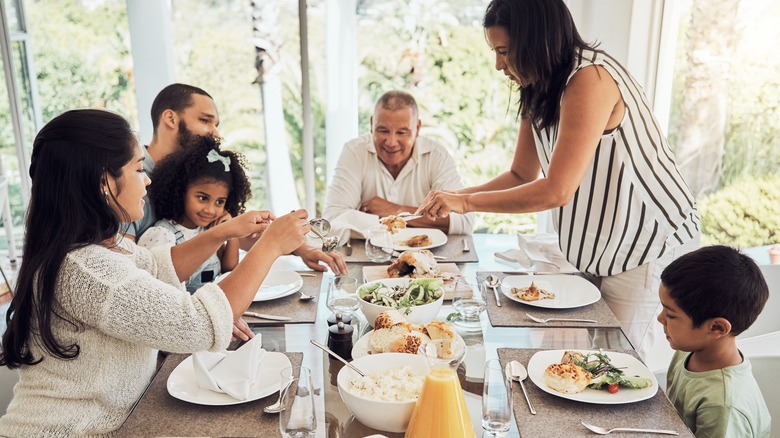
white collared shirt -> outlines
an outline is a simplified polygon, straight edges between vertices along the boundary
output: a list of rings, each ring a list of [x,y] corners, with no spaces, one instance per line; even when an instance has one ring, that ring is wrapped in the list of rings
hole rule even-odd
[[[378,157],[370,134],[365,134],[346,143],[340,157],[331,183],[328,189],[323,217],[332,222],[347,211],[359,209],[361,203],[377,196],[395,204],[419,206],[431,190],[450,190],[459,189],[463,187],[454,159],[444,147],[430,139],[421,136],[417,138],[412,155],[399,174],[397,178],[393,177]],[[471,234],[473,225],[473,213],[463,214],[450,214],[449,234]]]

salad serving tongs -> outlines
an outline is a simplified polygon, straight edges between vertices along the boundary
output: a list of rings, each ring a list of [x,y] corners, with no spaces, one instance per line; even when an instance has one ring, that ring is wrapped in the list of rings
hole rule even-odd
[[[409,212],[402,212],[395,216],[402,219],[405,221],[410,221],[424,217],[421,215],[415,215]]]

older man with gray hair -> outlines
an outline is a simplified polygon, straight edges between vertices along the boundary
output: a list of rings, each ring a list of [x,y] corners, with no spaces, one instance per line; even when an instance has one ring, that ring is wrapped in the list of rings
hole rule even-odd
[[[414,212],[431,190],[455,190],[463,187],[454,159],[443,146],[428,138],[419,136],[421,124],[415,99],[408,93],[400,91],[388,91],[377,101],[371,121],[371,132],[349,141],[344,147],[328,190],[323,216],[333,222],[348,212],[357,210],[363,214],[381,217],[396,215],[402,212]],[[413,227],[437,228],[449,234],[471,234],[473,225],[473,214],[453,214],[433,221],[423,218],[409,221],[408,226]]]

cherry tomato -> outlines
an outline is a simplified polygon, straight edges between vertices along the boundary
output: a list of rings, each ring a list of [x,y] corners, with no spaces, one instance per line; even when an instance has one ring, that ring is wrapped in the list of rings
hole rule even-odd
[[[618,383],[614,383],[612,384],[608,384],[608,392],[612,394],[614,394],[618,392],[619,390],[619,385]]]

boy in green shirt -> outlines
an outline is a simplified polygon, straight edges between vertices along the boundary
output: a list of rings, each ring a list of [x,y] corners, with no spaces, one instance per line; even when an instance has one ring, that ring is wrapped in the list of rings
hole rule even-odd
[[[768,287],[757,265],[749,257],[730,247],[720,245],[705,247],[685,255],[672,262],[662,273],[659,291],[662,310],[657,320],[663,325],[667,340],[676,351],[669,368],[667,380],[668,396],[686,424],[697,438],[712,437],[769,437],[771,418],[757,383],[752,374],[749,360],[741,354],[736,345],[736,336],[748,328],[761,312],[768,298]]]

